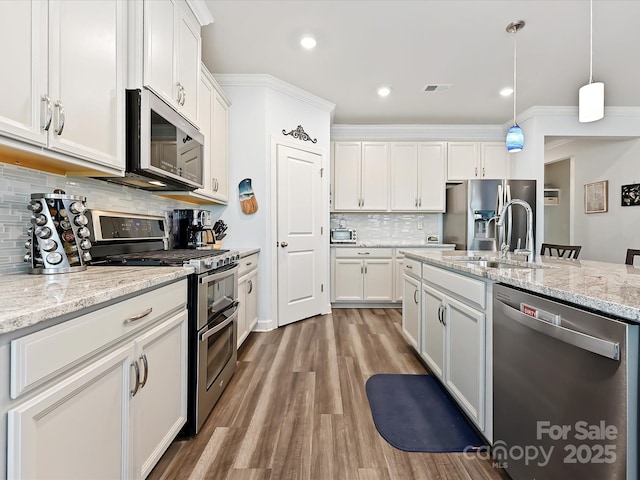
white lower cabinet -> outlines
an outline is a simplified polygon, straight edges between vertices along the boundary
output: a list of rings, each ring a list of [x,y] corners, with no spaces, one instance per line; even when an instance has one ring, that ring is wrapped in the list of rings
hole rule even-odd
[[[239,303],[238,316],[238,326],[237,345],[239,348],[246,339],[257,323],[258,319],[258,253],[243,258],[240,262],[238,284],[238,299]]]
[[[332,252],[332,301],[339,302],[392,302],[394,286],[393,277],[394,266],[393,261],[393,249],[383,248],[334,248]]]
[[[490,328],[488,324],[491,314],[491,283],[483,280],[426,264],[421,265],[421,283],[411,272],[408,267],[415,271],[420,263],[412,258],[405,258],[404,272],[403,329],[406,338],[414,347],[434,375],[438,377],[462,409],[490,441],[492,436],[491,419],[491,373]],[[419,289],[420,300],[406,298],[415,294],[415,289]]]
[[[36,381],[19,391],[7,410],[7,474],[10,479],[48,479],[53,478],[76,479],[100,478],[145,479],[186,421],[187,357],[187,337],[186,282],[182,281],[155,290],[12,341],[12,354],[16,364],[12,376],[18,372],[33,373]],[[87,324],[101,317],[104,328],[86,329]],[[56,365],[48,369],[43,363],[48,357]],[[66,354],[70,350],[82,355],[74,359]],[[41,376],[35,376],[41,365],[45,368]],[[78,344],[91,345],[90,350],[79,348]],[[153,302],[154,308],[143,308]]]
[[[36,479],[59,478],[71,479],[104,478],[132,478],[130,467],[129,439],[131,415],[132,364],[134,359],[134,344],[129,344],[103,358],[18,407],[8,412],[8,479]]]

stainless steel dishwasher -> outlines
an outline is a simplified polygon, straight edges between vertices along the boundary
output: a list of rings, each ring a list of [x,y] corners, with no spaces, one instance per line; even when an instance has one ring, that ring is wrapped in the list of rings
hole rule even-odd
[[[514,480],[553,479],[638,479],[638,326],[602,316],[502,285],[494,285],[493,324],[494,443],[491,455],[496,465],[504,467]]]

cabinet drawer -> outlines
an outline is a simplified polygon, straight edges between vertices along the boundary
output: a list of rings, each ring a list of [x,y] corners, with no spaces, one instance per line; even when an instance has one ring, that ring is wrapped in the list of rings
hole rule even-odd
[[[185,308],[187,295],[186,279],[162,287],[90,313],[85,314],[71,320],[11,341],[11,398],[15,398],[37,386],[53,376],[78,363],[92,354],[115,343],[121,338],[167,315],[169,312]]]
[[[421,276],[421,267],[423,265],[419,261],[409,258],[404,257],[402,268],[404,273],[420,280]]]
[[[423,281],[427,282],[441,289],[445,289],[471,304],[478,306],[484,310],[486,307],[486,285],[483,281],[474,279],[466,276],[428,265],[423,264],[422,271],[422,277]]]
[[[250,255],[241,259],[240,260],[238,275],[240,277],[252,270],[258,267],[258,254],[256,253],[251,255]]]
[[[393,248],[351,248],[339,247],[335,249],[335,258],[359,258],[363,259],[372,258],[393,258]]]

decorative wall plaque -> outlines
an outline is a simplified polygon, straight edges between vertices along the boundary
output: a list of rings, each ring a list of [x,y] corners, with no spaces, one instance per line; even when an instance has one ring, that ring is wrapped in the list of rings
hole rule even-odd
[[[290,135],[296,138],[300,139],[304,141],[310,141],[313,143],[317,143],[317,139],[313,139],[306,133],[301,125],[298,125],[296,129],[291,131],[287,133],[285,129],[282,130],[283,135]]]

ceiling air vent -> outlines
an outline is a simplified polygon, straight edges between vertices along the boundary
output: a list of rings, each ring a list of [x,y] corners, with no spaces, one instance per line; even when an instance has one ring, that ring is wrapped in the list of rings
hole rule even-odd
[[[452,86],[452,84],[427,84],[423,89],[424,92],[429,93],[444,93],[448,91]]]

